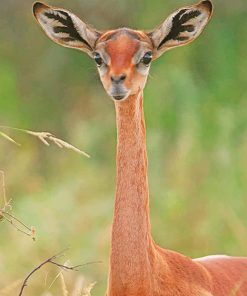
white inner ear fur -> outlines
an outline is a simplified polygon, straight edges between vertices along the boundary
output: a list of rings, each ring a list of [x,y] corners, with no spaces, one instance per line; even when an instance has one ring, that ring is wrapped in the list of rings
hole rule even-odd
[[[208,10],[199,3],[199,4],[192,6],[188,7],[184,7],[178,10],[173,13],[155,30],[151,33],[151,37],[155,46],[158,50],[157,55],[158,56],[165,51],[170,49],[173,47],[184,45],[192,41],[199,36],[205,27],[210,18],[212,11]],[[188,31],[180,32],[177,36],[177,38],[186,37],[188,38],[185,40],[181,40],[171,39],[166,41],[163,45],[158,48],[162,41],[168,36],[172,29],[173,25],[173,20],[182,10],[186,10],[180,15],[179,19],[181,19],[184,15],[198,11],[201,13],[197,16],[193,17],[186,22],[181,25],[183,26],[187,26],[189,25],[194,27],[194,31]]]
[[[96,41],[99,36],[99,34],[96,30],[92,29],[75,15],[67,10],[47,7],[41,10],[41,11],[36,13],[35,15],[39,23],[47,35],[55,42],[66,47],[75,48],[83,51],[87,53],[92,57],[93,53],[92,53],[94,45]],[[70,25],[69,29],[75,30],[75,35],[78,34],[78,39],[71,36],[69,32],[59,32],[59,27],[64,28],[68,26],[65,24],[63,24],[62,20],[68,20],[71,24],[71,20],[74,26]],[[50,17],[45,14],[50,14]],[[56,28],[58,29],[56,33]],[[54,15],[54,18],[51,16]]]
[[[183,24],[184,26],[189,25],[193,25],[194,27],[194,31],[190,32],[186,31],[179,33],[178,37],[187,37],[189,38],[185,43],[192,40],[198,36],[200,35],[208,21],[208,17],[209,15],[204,12],[206,11],[199,10],[201,13],[199,16],[192,18]],[[164,45],[164,46],[169,48],[170,47],[178,45],[185,42],[177,40],[175,40],[171,39],[173,40],[167,41]],[[199,9],[195,9],[188,11],[191,12],[196,11]],[[189,13],[187,11],[183,13],[180,18],[185,14]],[[171,24],[170,27],[171,29]]]
[[[95,35],[95,32],[89,29],[89,27],[77,17],[75,15],[71,14],[70,15],[70,16],[76,29],[80,35],[84,39],[89,43],[91,47],[93,47],[95,42],[97,38]]]
[[[52,37],[57,38],[61,37],[61,38],[65,37],[69,37],[69,34],[67,33],[55,33],[53,30],[53,28],[58,26],[65,27],[62,23],[57,20],[53,19],[50,18],[45,15],[45,13],[50,13],[56,16],[57,15],[62,18],[66,20],[66,16],[62,14],[55,10],[49,9],[46,10],[38,15],[38,20],[39,20],[41,25],[46,32],[47,33]]]

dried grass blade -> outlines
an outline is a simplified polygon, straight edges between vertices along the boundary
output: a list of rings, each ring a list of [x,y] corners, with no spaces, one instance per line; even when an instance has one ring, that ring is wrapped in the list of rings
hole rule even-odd
[[[0,131],[0,135],[9,141],[13,143],[18,146],[22,146],[21,145],[9,136],[6,134]]]
[[[62,287],[63,296],[69,296],[69,292],[68,292],[64,277],[62,271],[60,274],[61,285]]]
[[[90,158],[90,155],[83,151],[70,144],[67,142],[56,137],[50,133],[48,132],[36,132],[28,130],[16,128],[14,128],[6,126],[1,126],[0,124],[0,128],[2,128],[14,130],[28,134],[38,138],[41,141],[47,146],[50,146],[50,144],[48,141],[48,140],[53,142],[55,144],[60,148],[64,148],[69,149],[75,152],[88,158]],[[1,135],[10,141],[20,146],[20,144],[16,142],[11,138],[9,136],[2,132],[0,132],[0,136]]]

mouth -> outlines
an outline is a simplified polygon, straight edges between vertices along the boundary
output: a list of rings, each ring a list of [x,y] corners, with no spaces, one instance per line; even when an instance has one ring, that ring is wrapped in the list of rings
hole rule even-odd
[[[117,101],[122,100],[127,97],[126,96],[126,95],[115,95],[117,96],[112,96],[114,100],[119,100]]]
[[[127,92],[111,93],[110,96],[111,96],[113,100],[119,101],[124,100],[129,96],[130,92],[128,90]]]
[[[113,100],[120,101],[125,99],[129,96],[130,92],[131,91],[129,91],[124,87],[120,86],[122,87],[113,87],[113,88],[109,93],[109,94]]]

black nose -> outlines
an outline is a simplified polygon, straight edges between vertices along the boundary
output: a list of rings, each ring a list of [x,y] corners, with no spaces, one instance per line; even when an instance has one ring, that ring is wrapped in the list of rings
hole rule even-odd
[[[126,75],[124,74],[122,74],[118,76],[111,76],[111,81],[115,83],[119,83],[124,81],[126,79]]]

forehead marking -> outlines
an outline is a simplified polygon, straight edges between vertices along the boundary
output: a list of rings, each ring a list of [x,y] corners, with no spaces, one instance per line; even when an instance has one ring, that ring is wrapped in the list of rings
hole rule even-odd
[[[128,69],[131,63],[133,57],[138,50],[140,46],[140,41],[136,39],[130,38],[128,34],[121,34],[117,36],[116,37],[116,38],[108,40],[106,43],[106,45],[105,49],[110,58],[110,62],[112,67],[113,72],[117,73],[121,73],[127,69]]]
[[[152,51],[153,48],[148,36],[144,33],[126,28],[122,28],[108,32],[107,32],[99,39],[96,46],[96,50],[101,54],[106,64],[110,67],[109,70],[116,75],[117,75],[130,70],[132,66],[138,64],[142,56],[147,51]]]
[[[113,32],[106,36],[106,37],[105,41],[112,40],[114,40],[119,36],[123,34],[125,34],[134,39],[140,40],[140,36],[135,32],[128,29],[124,29],[126,28],[122,29],[121,29]]]
[[[119,34],[121,35],[117,36],[113,39],[108,40],[106,43],[106,50],[111,56],[120,55],[127,57],[128,56],[133,56],[134,53],[139,49],[140,45],[140,44],[139,40],[130,38],[128,34]]]

